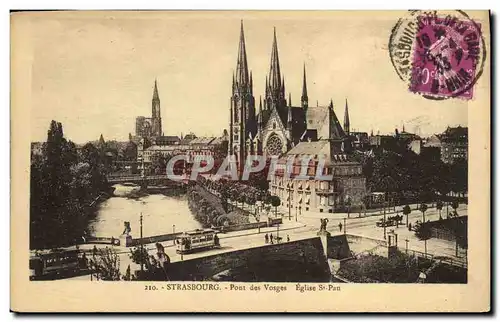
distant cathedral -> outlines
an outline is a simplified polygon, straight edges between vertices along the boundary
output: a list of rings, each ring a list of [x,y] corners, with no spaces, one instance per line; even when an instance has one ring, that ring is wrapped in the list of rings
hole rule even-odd
[[[248,68],[243,27],[243,22],[241,28],[236,71],[233,75],[230,117],[228,154],[235,156],[240,170],[243,169],[243,160],[250,154],[263,154],[267,156],[280,156],[287,152],[299,143],[322,140],[329,140],[332,154],[347,153],[351,146],[349,139],[350,124],[346,99],[344,122],[343,129],[333,109],[333,104],[331,100],[328,107],[310,107],[307,91],[306,70],[304,64],[302,91],[300,106],[292,106],[291,93],[286,100],[285,79],[280,68],[276,31],[274,30],[269,75],[266,77],[264,98],[260,97],[258,114],[255,107],[255,99],[253,93],[253,83],[252,74]]]
[[[154,88],[152,102],[152,112],[151,117],[140,116],[136,118],[136,126],[135,133],[136,137],[149,138],[154,137],[158,137],[163,135],[162,128],[162,123],[160,105],[160,101],[158,91],[157,82],[155,79]]]

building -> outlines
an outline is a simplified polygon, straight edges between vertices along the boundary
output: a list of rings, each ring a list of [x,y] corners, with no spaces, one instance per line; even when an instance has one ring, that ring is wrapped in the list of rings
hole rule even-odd
[[[136,120],[135,137],[146,138],[158,137],[163,135],[161,114],[160,101],[158,92],[157,81],[155,80],[153,93],[152,104],[152,112],[151,117],[138,116]]]
[[[454,128],[448,127],[440,136],[439,134],[439,138],[441,145],[441,160],[446,163],[452,163],[459,159],[468,160],[468,128],[459,126]]]
[[[330,134],[326,119],[336,123],[341,130],[342,128],[334,112],[330,120],[329,115],[333,112],[333,101],[330,107],[309,107],[305,64],[303,68],[302,91],[299,104],[293,105],[290,92],[286,100],[285,78],[279,60],[276,28],[273,35],[269,73],[266,77],[265,94],[258,99],[258,114],[256,108],[256,102],[253,90],[253,76],[248,67],[243,24],[241,24],[236,70],[233,76],[230,110],[228,155],[234,155],[240,174],[243,170],[244,161],[249,154],[262,154],[266,156],[281,156],[301,142],[315,141],[321,139],[328,139]],[[349,134],[349,123],[348,108],[346,99],[344,126]],[[345,135],[343,129],[341,135]]]
[[[293,157],[294,161],[293,171],[289,179],[280,172],[270,181],[270,192],[280,197],[283,206],[294,212],[310,211],[321,212],[327,212],[352,211],[361,209],[363,204],[363,198],[366,194],[366,179],[362,172],[362,165],[352,160],[350,155],[342,150],[342,140],[321,140],[313,142],[301,142],[289,151],[281,161],[285,164],[288,157]],[[333,179],[328,181],[315,179],[319,159],[325,160],[324,175],[332,175]],[[313,157],[307,170],[307,179],[301,179],[297,178],[301,170],[301,161],[304,156]]]
[[[217,149],[223,142],[220,138],[214,137],[200,137],[190,141],[189,143],[170,145],[153,145],[145,149],[143,153],[143,159],[145,164],[151,163],[154,155],[159,154],[163,155],[165,157],[170,157],[176,155],[187,155],[187,163],[192,163],[196,155],[209,155],[213,157],[217,154]]]
[[[290,92],[286,100],[285,79],[279,60],[276,28],[273,35],[269,73],[266,77],[264,98],[260,97],[258,103],[258,114],[253,93],[253,77],[247,62],[243,24],[241,24],[236,71],[233,75],[229,130],[228,155],[235,155],[236,165],[242,174],[246,156],[253,154],[260,154],[267,157],[276,156],[281,157],[280,162],[286,162],[287,157],[293,157],[296,161],[295,170],[300,168],[301,158],[306,155],[313,156],[309,179],[297,179],[296,174],[288,178],[279,172],[269,185],[271,193],[280,196],[284,206],[293,207],[298,211],[309,211],[330,212],[346,210],[350,206],[359,206],[366,192],[365,181],[361,164],[352,160],[352,140],[350,130],[350,123],[347,99],[345,104],[344,123],[343,129],[334,109],[333,101],[326,107],[322,106],[310,107],[309,102],[305,64],[303,68],[302,91],[299,104],[293,105]],[[314,179],[317,164],[320,158],[325,158],[327,165],[326,172],[334,175],[331,181],[319,181]],[[360,136],[359,143],[367,139]]]
[[[163,135],[155,138],[154,141],[155,145],[163,146],[168,145],[175,145],[180,144],[181,140],[178,136],[163,136]]]

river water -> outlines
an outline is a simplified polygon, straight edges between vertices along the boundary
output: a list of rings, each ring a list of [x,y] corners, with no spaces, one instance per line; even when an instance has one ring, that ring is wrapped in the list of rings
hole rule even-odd
[[[131,234],[134,238],[138,238],[140,234],[140,216],[141,212],[143,216],[143,236],[145,237],[169,233],[185,231],[203,227],[195,219],[189,210],[186,196],[166,196],[162,194],[153,194],[144,196],[136,199],[126,197],[135,187],[132,188],[115,184],[115,195],[100,204],[98,208],[96,217],[89,225],[90,234],[99,237],[117,237],[123,232],[124,226],[124,221],[129,221],[132,229]]]

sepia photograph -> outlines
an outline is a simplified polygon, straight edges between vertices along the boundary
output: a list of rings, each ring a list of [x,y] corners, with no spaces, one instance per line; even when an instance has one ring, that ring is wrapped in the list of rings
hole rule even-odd
[[[12,221],[11,231],[23,244],[14,244],[16,279],[29,287],[134,287],[139,297],[146,291],[162,297],[185,291],[224,298],[246,293],[311,294],[337,296],[353,284],[370,285],[373,293],[382,284],[415,287],[431,284],[447,287],[489,287],[489,200],[490,20],[488,11],[407,10],[403,11],[219,12],[215,11],[87,12],[11,12],[12,44],[12,133],[23,133],[22,141],[12,140],[12,151],[26,160],[17,166],[18,204],[27,219]],[[489,307],[489,297],[478,296],[479,307]],[[477,175],[472,169],[488,171]],[[484,261],[479,269],[474,261]]]

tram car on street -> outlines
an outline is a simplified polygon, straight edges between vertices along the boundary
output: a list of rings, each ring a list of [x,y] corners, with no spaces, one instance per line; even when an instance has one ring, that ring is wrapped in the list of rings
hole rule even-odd
[[[211,229],[197,229],[197,230],[185,232],[176,239],[176,245],[177,247],[176,252],[180,254],[184,254],[213,248],[219,247],[219,239],[215,230]]]
[[[74,276],[80,273],[80,269],[86,269],[86,263],[84,263],[85,259],[78,250],[71,250],[67,251],[50,252],[41,254],[40,253],[31,255],[29,260],[30,276],[30,280],[47,279],[55,279],[60,278],[63,276]]]

